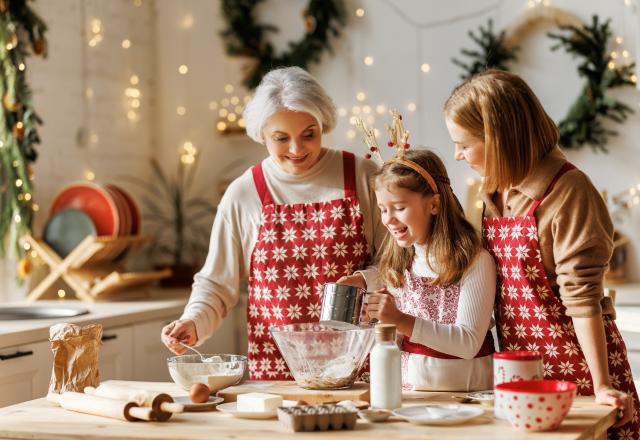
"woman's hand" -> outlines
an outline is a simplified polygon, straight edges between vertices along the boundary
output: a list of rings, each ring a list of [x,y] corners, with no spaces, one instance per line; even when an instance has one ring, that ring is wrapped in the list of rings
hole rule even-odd
[[[192,347],[197,341],[197,334],[195,324],[193,320],[176,320],[163,327],[161,334],[161,340],[168,349],[178,355],[182,354],[188,350],[180,344],[182,343]]]
[[[627,394],[607,386],[599,389],[596,393],[596,403],[612,406],[618,408],[620,412],[620,419],[614,426],[616,427],[624,425],[632,419],[633,413],[633,399]]]
[[[360,273],[353,274],[355,275],[344,276],[337,280],[336,284],[348,285],[364,289],[366,290],[367,286],[364,276]]]

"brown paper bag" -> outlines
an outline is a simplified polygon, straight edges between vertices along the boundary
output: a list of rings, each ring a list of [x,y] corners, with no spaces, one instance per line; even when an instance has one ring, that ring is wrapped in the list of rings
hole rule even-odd
[[[73,324],[61,323],[50,327],[50,341],[54,357],[52,373],[49,389],[49,393],[60,393],[68,391],[75,392],[83,392],[84,388],[88,386],[98,387],[99,383],[98,358],[99,350],[102,343],[102,327],[99,323],[81,327]]]

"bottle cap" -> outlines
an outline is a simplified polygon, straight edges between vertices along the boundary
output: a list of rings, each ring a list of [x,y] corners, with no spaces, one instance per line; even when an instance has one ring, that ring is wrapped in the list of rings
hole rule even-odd
[[[396,326],[393,324],[377,324],[375,327],[375,334],[377,342],[386,342],[395,341],[396,331]]]

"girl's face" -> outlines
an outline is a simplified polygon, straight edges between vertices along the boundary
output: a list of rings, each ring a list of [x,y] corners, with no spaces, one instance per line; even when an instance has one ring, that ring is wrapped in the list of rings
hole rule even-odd
[[[467,162],[471,168],[482,176],[485,176],[485,145],[484,140],[474,137],[466,130],[448,118],[445,121],[450,136],[455,146],[454,158],[458,161],[463,160]]]
[[[285,172],[295,175],[304,173],[316,164],[322,155],[320,126],[314,117],[307,113],[283,110],[274,114],[267,119],[262,130],[263,139],[270,155]]]
[[[439,195],[424,196],[419,193],[395,186],[384,185],[375,191],[381,214],[382,222],[387,228],[400,247],[409,247],[415,244],[424,245],[431,230],[433,216],[439,212],[440,199]]]

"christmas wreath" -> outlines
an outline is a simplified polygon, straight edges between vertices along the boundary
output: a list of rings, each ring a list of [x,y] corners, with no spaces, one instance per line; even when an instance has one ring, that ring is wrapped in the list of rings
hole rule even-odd
[[[633,109],[624,103],[606,95],[609,89],[627,85],[634,85],[636,80],[633,71],[635,64],[617,65],[608,50],[608,43],[611,37],[610,20],[601,23],[594,14],[591,25],[559,25],[560,34],[548,33],[549,37],[559,42],[550,48],[555,51],[563,47],[568,53],[583,59],[578,68],[578,75],[586,79],[581,93],[572,105],[564,119],[558,123],[560,134],[560,144],[566,148],[579,148],[586,144],[590,145],[595,151],[600,150],[607,152],[606,145],[610,136],[617,135],[616,131],[603,127],[603,117],[618,123],[624,122]],[[507,62],[516,60],[517,47],[513,46],[505,36],[505,30],[498,34],[493,31],[492,22],[486,28],[480,27],[479,35],[469,32],[470,37],[481,48],[477,50],[462,49],[462,54],[472,59],[468,64],[454,58],[453,63],[465,69],[462,78],[467,78],[486,69],[493,68],[508,70]]]
[[[251,89],[255,88],[266,73],[274,68],[286,66],[299,66],[306,69],[310,63],[319,61],[324,50],[332,51],[330,37],[339,35],[346,18],[343,0],[310,0],[302,14],[304,20],[306,33],[300,41],[290,43],[288,50],[280,54],[276,54],[273,45],[266,40],[268,33],[278,31],[277,27],[270,24],[263,24],[257,23],[254,17],[254,11],[257,5],[265,0],[222,0],[222,13],[227,23],[227,28],[221,32],[227,54],[252,58],[254,62],[246,68],[243,84]]]

